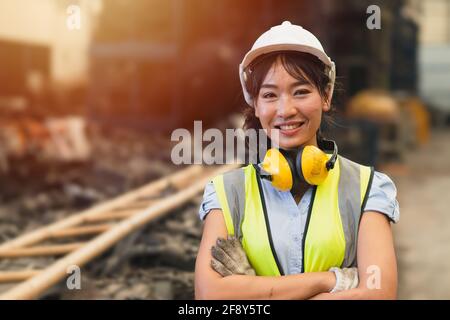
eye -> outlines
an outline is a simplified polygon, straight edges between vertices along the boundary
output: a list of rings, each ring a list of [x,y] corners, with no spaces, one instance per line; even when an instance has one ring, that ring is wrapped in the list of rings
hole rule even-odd
[[[262,97],[268,99],[276,97],[276,95],[272,92],[267,92],[265,93],[264,94],[263,92]]]
[[[310,90],[306,89],[298,89],[300,90],[296,90],[294,93],[294,95],[305,95],[310,93]]]

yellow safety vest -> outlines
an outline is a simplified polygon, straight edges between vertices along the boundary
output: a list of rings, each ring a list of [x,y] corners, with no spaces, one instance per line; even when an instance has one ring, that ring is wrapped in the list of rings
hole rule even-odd
[[[320,185],[314,187],[303,239],[303,259],[302,272],[312,272],[327,271],[332,267],[349,267],[356,266],[356,249],[358,229],[361,215],[369,192],[374,171],[372,167],[363,166],[343,157],[339,156],[334,169],[330,171],[325,181]],[[251,264],[255,270],[257,275],[272,276],[284,274],[274,249],[261,181],[253,164],[231,171],[213,178],[213,183],[223,212],[228,234],[239,238]]]

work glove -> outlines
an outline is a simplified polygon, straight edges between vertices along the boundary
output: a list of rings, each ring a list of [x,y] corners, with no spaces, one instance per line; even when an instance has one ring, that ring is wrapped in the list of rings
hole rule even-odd
[[[256,275],[255,271],[250,264],[248,260],[245,252],[239,240],[234,237],[228,237],[228,239],[218,238],[215,245],[211,249],[212,256],[211,265],[213,269],[224,277],[231,275]]]
[[[329,292],[331,293],[335,293],[340,291],[349,290],[357,287],[359,283],[358,273],[358,269],[356,267],[352,268],[344,268],[340,269],[340,268],[333,267],[328,270],[331,271],[335,273],[336,278],[336,282],[335,287]]]

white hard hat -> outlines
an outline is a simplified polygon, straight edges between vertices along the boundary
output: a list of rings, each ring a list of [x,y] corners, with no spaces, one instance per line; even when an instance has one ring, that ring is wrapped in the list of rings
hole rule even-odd
[[[292,25],[289,21],[285,21],[280,25],[275,26],[261,35],[256,41],[249,52],[245,56],[239,67],[239,74],[245,100],[251,106],[253,106],[251,97],[245,85],[246,77],[244,70],[252,61],[260,55],[276,51],[289,50],[309,53],[317,57],[326,65],[330,67],[328,76],[329,76],[331,85],[330,90],[330,97],[332,97],[334,87],[336,70],[334,62],[326,54],[320,42],[312,33],[297,25]]]

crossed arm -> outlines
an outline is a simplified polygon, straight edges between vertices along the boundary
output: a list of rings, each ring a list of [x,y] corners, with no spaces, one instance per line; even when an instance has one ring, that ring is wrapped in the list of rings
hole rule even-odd
[[[247,275],[232,275],[223,277],[211,268],[211,249],[216,243],[218,237],[226,238],[227,233],[221,210],[212,210],[207,216],[204,227],[203,235],[196,263],[195,276],[195,294],[197,299],[337,299],[352,299],[356,298],[365,299],[375,298],[382,299],[396,298],[397,281],[396,264],[392,236],[388,220],[381,214],[374,212],[365,212],[361,220],[358,242],[358,256],[360,284],[357,288],[332,294],[328,293],[335,286],[335,275],[331,272],[316,272],[276,277],[267,277]],[[379,289],[372,289],[370,282],[372,274],[368,274],[365,270],[373,270],[369,266],[376,266],[381,273]]]

